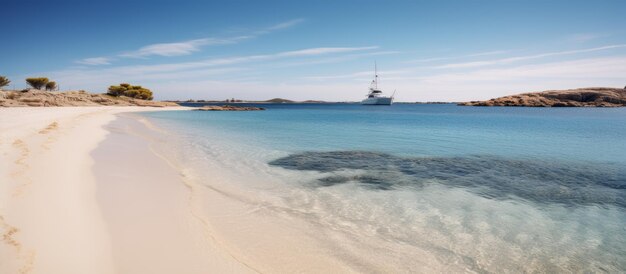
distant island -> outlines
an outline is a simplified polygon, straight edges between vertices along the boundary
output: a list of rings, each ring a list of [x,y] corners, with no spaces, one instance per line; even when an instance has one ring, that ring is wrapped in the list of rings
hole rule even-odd
[[[223,106],[204,106],[193,110],[202,111],[256,111],[265,110],[265,108],[258,107],[244,106],[243,106],[221,105]]]
[[[191,99],[182,101],[178,100],[171,100],[167,102],[197,104],[210,103],[208,104],[225,103],[242,103],[271,104],[360,104],[360,101],[334,101],[312,100],[297,101],[281,98],[275,98],[267,100],[246,100],[238,99],[216,100],[195,100]],[[421,102],[394,102],[394,104],[459,104],[456,102]]]
[[[540,92],[524,93],[516,95],[505,96],[484,101],[475,101],[459,103],[460,106],[508,106],[531,107],[622,107],[626,106],[626,89],[601,87],[586,88],[563,90],[552,90]]]
[[[338,103],[336,102],[332,102],[317,100],[313,100],[297,101],[281,98],[275,98],[267,100],[247,100],[239,99],[231,98],[233,99],[219,100],[197,100],[191,99],[182,101],[178,100],[172,100],[167,102],[184,103],[250,103],[273,104],[291,104],[312,103],[310,104],[319,103]]]

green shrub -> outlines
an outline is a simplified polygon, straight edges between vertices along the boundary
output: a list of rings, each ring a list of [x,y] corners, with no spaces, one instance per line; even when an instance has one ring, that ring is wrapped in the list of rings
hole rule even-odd
[[[141,88],[143,89],[139,89],[137,94],[134,97],[134,98],[146,100],[151,100],[153,99],[153,95],[151,91],[147,89]]]
[[[109,86],[107,94],[108,94],[112,96],[120,96],[125,94],[123,93],[127,90],[126,87],[122,86]]]
[[[124,96],[134,98],[139,94],[139,90],[133,89],[129,89],[131,90],[126,90],[123,94]]]
[[[49,81],[49,79],[44,77],[35,77],[33,78],[27,78],[26,80],[27,84],[34,88],[35,89],[40,89],[44,87]]]
[[[123,83],[118,86],[109,86],[107,94],[113,96],[123,96],[138,99],[149,100],[153,100],[153,93],[148,89],[144,88],[141,86],[135,86],[125,83]]]
[[[1,88],[8,85],[11,81],[6,77],[4,76],[0,76],[0,88]]]
[[[45,89],[48,91],[52,91],[57,89],[57,85],[56,82],[52,81],[45,84]]]

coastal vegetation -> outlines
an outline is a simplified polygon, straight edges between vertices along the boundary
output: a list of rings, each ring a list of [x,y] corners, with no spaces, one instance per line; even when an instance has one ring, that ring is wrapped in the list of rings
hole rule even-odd
[[[138,99],[147,100],[153,100],[153,92],[148,89],[141,86],[135,86],[127,83],[123,83],[118,86],[111,85],[108,89],[107,94],[113,96],[117,97],[122,96]]]
[[[11,81],[6,77],[4,76],[0,76],[0,88],[1,88],[8,85]]]
[[[31,86],[32,88],[40,90],[45,87],[50,82],[48,78],[44,77],[33,77],[31,78],[27,78],[26,80],[27,84]]]
[[[27,89],[23,91],[0,91],[0,107],[20,107],[29,106],[33,107],[72,106],[142,106],[155,107],[178,106],[178,104],[171,102],[164,102],[143,100],[122,96],[115,97],[105,94],[96,94],[87,92],[82,90],[76,91],[51,92],[33,89]]]
[[[51,81],[45,84],[45,90],[48,91],[53,91],[57,89],[58,87],[56,83],[57,82]]]
[[[178,106],[178,104],[171,102],[161,102],[153,101],[153,93],[149,89],[124,83],[117,86],[110,86],[106,94],[98,94],[90,93],[84,90],[73,91],[51,92],[59,89],[58,83],[45,77],[32,77],[26,79],[26,83],[31,87],[19,90],[0,90],[0,107],[17,107],[30,106],[34,107],[55,106],[95,106],[102,105],[109,106],[113,105],[118,106],[146,106],[155,107]],[[4,76],[0,76],[0,88],[9,84],[10,80]]]

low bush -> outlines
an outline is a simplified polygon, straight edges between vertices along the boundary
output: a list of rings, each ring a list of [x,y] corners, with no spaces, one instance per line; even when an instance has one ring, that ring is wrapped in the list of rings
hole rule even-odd
[[[4,76],[0,76],[0,88],[4,87],[5,86],[9,85],[10,81],[11,82],[8,78]]]
[[[52,81],[45,84],[45,89],[48,91],[52,91],[57,89],[57,85],[56,82]]]
[[[121,86],[109,86],[107,94],[108,94],[112,96],[120,96],[124,95],[124,93],[127,89],[126,87],[119,85]]]
[[[47,85],[50,79],[43,77],[34,77],[32,78],[27,78],[26,80],[27,84],[34,88],[35,89],[41,89]]]
[[[107,94],[113,96],[123,96],[138,99],[149,100],[153,100],[153,93],[148,89],[144,88],[141,86],[134,86],[127,83],[123,83],[118,86],[109,86]]]

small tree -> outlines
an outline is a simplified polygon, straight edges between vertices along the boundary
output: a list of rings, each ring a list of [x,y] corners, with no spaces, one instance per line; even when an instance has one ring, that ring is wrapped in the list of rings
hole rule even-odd
[[[4,76],[0,76],[0,88],[1,88],[8,85],[11,81],[6,77]]]
[[[49,79],[44,77],[37,77],[35,78],[27,78],[26,80],[27,84],[34,88],[35,89],[40,89],[44,87],[49,81]]]
[[[48,91],[52,91],[57,89],[57,85],[56,82],[52,81],[45,84],[45,89]]]
[[[138,90],[137,89],[137,93],[133,98],[141,99],[146,100],[152,100],[153,98],[153,94],[150,90],[143,88]]]
[[[113,96],[119,96],[123,95],[126,90],[127,90],[125,87],[120,85],[121,86],[110,86],[108,89],[108,90],[107,94]]]
[[[122,96],[139,99],[148,100],[152,100],[153,96],[152,92],[148,89],[144,88],[141,86],[135,86],[125,83],[123,83],[118,86],[110,86],[108,89],[107,94],[113,96]]]

